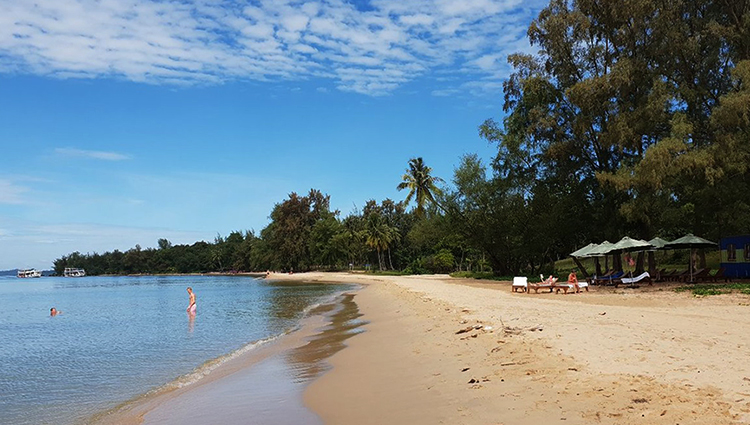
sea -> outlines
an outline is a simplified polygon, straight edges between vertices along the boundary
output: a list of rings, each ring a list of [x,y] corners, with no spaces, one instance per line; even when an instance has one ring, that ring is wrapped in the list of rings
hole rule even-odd
[[[167,385],[178,386],[190,385],[203,377],[224,360],[272,342],[297,329],[302,319],[318,306],[331,302],[353,286],[343,285],[275,283],[248,276],[136,276],[132,277],[105,277],[20,279],[13,277],[0,277],[0,423],[9,425],[72,424],[86,423],[88,418]],[[187,313],[189,285],[197,297],[197,311],[194,316]],[[62,313],[50,317],[52,306]]]

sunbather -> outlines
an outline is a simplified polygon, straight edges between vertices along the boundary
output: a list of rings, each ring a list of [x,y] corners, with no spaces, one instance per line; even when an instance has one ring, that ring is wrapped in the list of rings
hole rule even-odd
[[[573,269],[569,275],[568,278],[568,284],[571,284],[575,290],[575,294],[580,292],[579,284],[578,286],[578,281],[575,268]]]

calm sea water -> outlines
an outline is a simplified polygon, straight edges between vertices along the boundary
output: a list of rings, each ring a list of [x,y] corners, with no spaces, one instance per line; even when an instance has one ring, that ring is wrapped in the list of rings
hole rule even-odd
[[[72,424],[167,383],[188,383],[206,370],[205,362],[239,350],[253,349],[253,342],[275,337],[293,329],[311,306],[331,298],[342,290],[342,286],[274,284],[248,277],[108,277],[19,279],[15,278],[0,278],[0,424]],[[192,286],[197,297],[197,313],[193,320],[185,312],[188,302],[187,286]],[[55,317],[48,316],[52,306],[64,313]]]

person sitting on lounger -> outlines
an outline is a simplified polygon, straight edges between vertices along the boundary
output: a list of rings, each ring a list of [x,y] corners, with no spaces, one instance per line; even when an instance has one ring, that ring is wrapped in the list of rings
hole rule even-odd
[[[579,284],[578,286],[578,281],[575,269],[573,269],[570,274],[569,274],[567,283],[573,285],[574,289],[575,289],[575,293],[579,293],[580,291]]]

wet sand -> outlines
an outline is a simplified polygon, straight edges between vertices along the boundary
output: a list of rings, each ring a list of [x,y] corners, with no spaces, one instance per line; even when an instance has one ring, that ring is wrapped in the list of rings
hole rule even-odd
[[[195,383],[181,388],[165,390],[143,396],[92,419],[91,424],[104,425],[157,424],[161,425],[180,424],[244,424],[248,423],[290,425],[318,425],[323,423],[317,415],[304,406],[302,399],[304,385],[330,368],[325,359],[344,348],[344,341],[359,332],[363,323],[358,319],[360,315],[352,293],[342,294],[334,303],[322,305],[310,312],[310,317],[303,321],[301,329],[241,355],[226,362]]]
[[[349,347],[330,358],[333,369],[309,385],[304,401],[328,424],[600,424],[750,424],[750,322],[750,296],[737,294],[701,298],[656,287],[618,290],[594,288],[588,293],[567,295],[510,293],[510,284],[486,284],[440,276],[379,277],[327,274],[307,274],[308,280],[371,282],[356,296],[367,330],[348,341]]]

